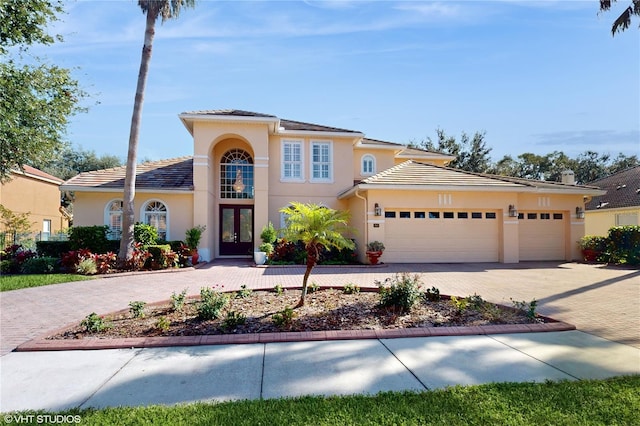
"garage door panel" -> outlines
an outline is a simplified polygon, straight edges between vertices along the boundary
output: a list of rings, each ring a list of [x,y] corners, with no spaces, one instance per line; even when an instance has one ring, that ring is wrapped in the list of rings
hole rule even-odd
[[[383,256],[384,262],[397,263],[417,262],[438,263],[487,262],[495,262],[499,260],[499,235],[498,220],[494,219],[417,219],[392,219],[385,222],[385,242],[386,250]]]
[[[525,219],[527,213],[519,221],[518,227],[519,233],[519,255],[521,261],[565,260],[565,222],[561,219],[541,219],[537,213],[535,219]]]

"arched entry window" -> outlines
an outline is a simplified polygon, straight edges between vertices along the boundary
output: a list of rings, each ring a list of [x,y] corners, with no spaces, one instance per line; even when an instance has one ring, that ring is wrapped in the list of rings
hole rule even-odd
[[[158,232],[158,238],[166,240],[167,238],[167,221],[168,217],[166,205],[159,201],[149,201],[144,207],[142,217],[143,223],[150,225],[156,228]]]
[[[221,159],[220,168],[220,194],[221,198],[232,199],[254,199],[254,170],[253,161],[250,155],[245,151],[241,149],[234,148],[226,152]]]
[[[116,240],[121,238],[122,230],[122,224],[123,200],[113,200],[107,204],[105,211],[105,224],[109,227],[108,231],[107,238],[112,240]]]

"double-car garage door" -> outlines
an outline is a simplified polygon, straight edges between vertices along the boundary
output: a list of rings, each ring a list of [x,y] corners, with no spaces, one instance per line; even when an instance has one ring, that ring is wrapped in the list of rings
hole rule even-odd
[[[384,261],[390,263],[405,263],[412,262],[435,263],[496,262],[500,259],[502,215],[499,211],[389,209],[385,211],[385,250]],[[518,222],[519,254],[520,261],[559,260],[565,259],[565,249],[566,233],[565,214],[560,212],[524,212],[519,214]]]
[[[495,211],[399,210],[385,210],[385,250],[384,261],[391,263],[421,262],[432,263],[495,262],[499,261],[500,233],[499,213]]]

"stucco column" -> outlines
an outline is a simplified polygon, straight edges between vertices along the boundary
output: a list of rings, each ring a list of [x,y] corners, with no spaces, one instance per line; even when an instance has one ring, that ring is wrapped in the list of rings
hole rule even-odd
[[[212,256],[214,244],[213,238],[215,233],[214,230],[214,224],[212,210],[212,198],[208,184],[210,172],[211,159],[206,155],[194,155],[193,172],[194,189],[193,204],[193,222],[192,226],[205,225],[206,229],[202,236],[198,250],[200,257],[203,261],[208,261],[212,260]]]
[[[569,212],[565,215],[570,218],[570,222],[568,239],[565,246],[566,259],[567,261],[582,260],[582,254],[578,242],[585,234],[585,220],[578,218],[575,212]]]
[[[269,175],[267,150],[264,150],[263,155],[256,155],[254,159],[254,243],[254,250],[256,250],[262,242],[260,235],[264,227],[268,224],[269,218],[268,214],[269,210]]]

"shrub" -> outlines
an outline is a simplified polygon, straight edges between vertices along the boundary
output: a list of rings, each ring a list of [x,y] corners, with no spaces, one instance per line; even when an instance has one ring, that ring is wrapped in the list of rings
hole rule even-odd
[[[467,303],[470,308],[475,310],[479,310],[483,308],[486,302],[484,300],[481,296],[474,293],[475,294],[466,298]]]
[[[186,300],[186,297],[187,289],[184,289],[178,296],[174,291],[171,296],[172,306],[173,310],[178,312],[182,311],[183,308]]]
[[[143,248],[141,243],[135,242],[133,248],[132,257],[125,262],[124,268],[128,270],[132,270],[136,271],[140,269],[145,265],[146,261],[151,255],[148,251]]]
[[[229,311],[221,326],[223,330],[227,331],[235,328],[239,325],[245,324],[246,320],[246,316],[241,313],[234,311]]]
[[[31,258],[27,260],[22,264],[21,268],[21,272],[25,274],[42,274],[53,273],[58,270],[58,265],[59,259],[54,257],[38,257],[36,258]]]
[[[73,250],[63,254],[61,258],[61,265],[65,270],[73,272],[77,272],[77,267],[81,261],[92,258],[93,256],[92,252],[87,249],[81,249],[77,250]]]
[[[71,251],[71,246],[69,241],[37,241],[36,244],[36,249],[39,256],[61,258],[64,253]]]
[[[433,285],[431,289],[427,289],[423,294],[423,299],[424,297],[425,301],[436,302],[440,301],[441,298],[439,289],[434,286]]]
[[[343,293],[346,294],[352,294],[359,293],[360,291],[360,287],[356,284],[352,283],[348,283],[343,286]]]
[[[274,292],[278,295],[282,295],[284,291],[284,289],[282,285],[280,284],[276,284],[274,287]]]
[[[286,307],[285,309],[279,312],[272,315],[272,320],[275,325],[279,327],[289,326],[292,322],[296,315],[295,311],[290,307]]]
[[[76,267],[76,273],[83,275],[95,275],[98,271],[97,266],[95,260],[92,258],[88,258],[81,261]]]
[[[201,239],[202,233],[206,230],[206,226],[202,225],[199,225],[189,229],[185,233],[185,242],[188,247],[192,249],[197,249]]]
[[[108,252],[104,254],[96,254],[92,256],[96,264],[97,272],[99,274],[105,274],[109,272],[116,267],[117,256],[114,252]]]
[[[146,306],[146,302],[142,301],[133,301],[129,303],[130,311],[134,318],[143,318],[145,317],[144,308]]]
[[[197,307],[198,317],[201,319],[207,320],[216,319],[220,317],[222,309],[225,308],[229,301],[229,296],[226,294],[222,294],[211,288],[203,287],[200,292],[201,300]]]
[[[273,253],[274,249],[274,248],[273,244],[266,242],[259,245],[259,251],[264,252],[269,256]]]
[[[455,308],[458,314],[462,313],[467,309],[468,305],[468,300],[465,298],[459,298],[455,296],[451,296],[450,300],[450,304]]]
[[[18,273],[19,273],[23,263],[32,258],[36,257],[36,253],[30,250],[26,249],[21,245],[14,244],[0,251],[0,261],[7,261],[3,264],[3,273]],[[5,269],[8,272],[4,272]]]
[[[99,316],[94,312],[85,317],[86,318],[81,321],[80,326],[85,328],[86,332],[93,333],[101,332],[111,327],[111,325],[102,318],[104,317]]]
[[[514,307],[519,310],[525,312],[527,317],[532,320],[536,318],[537,316],[536,310],[537,306],[537,301],[534,299],[528,303],[524,301],[514,301],[512,298],[511,300]]]
[[[142,247],[147,248],[148,246],[155,245],[158,239],[158,234],[157,230],[154,226],[138,222],[134,226],[134,238],[135,242],[140,243]]]
[[[10,274],[14,272],[17,268],[17,264],[12,260],[0,260],[0,274]]]
[[[171,323],[170,322],[165,316],[160,316],[162,317],[159,317],[155,324],[156,328],[164,332],[168,331],[170,327]]]
[[[177,256],[171,249],[170,245],[150,245],[146,247],[146,248],[150,255],[146,261],[145,266],[151,269],[157,270],[160,269],[164,269],[176,266]]]
[[[617,226],[609,229],[608,238],[609,243],[606,254],[606,261],[618,264],[625,264],[636,265],[640,264],[640,226],[626,225],[628,226]]]
[[[308,293],[312,293],[316,292],[320,290],[320,285],[315,282],[312,282],[308,287],[307,291]]]
[[[400,309],[403,313],[410,310],[420,295],[420,278],[418,274],[413,275],[406,273],[397,274],[392,278],[387,278],[383,283],[375,281],[379,288],[380,300],[380,306],[385,307],[394,307]]]
[[[277,237],[277,232],[271,222],[270,222],[265,226],[264,226],[260,235],[262,242],[272,244],[276,241]],[[263,251],[265,250],[260,250]]]
[[[93,226],[71,227],[69,230],[69,245],[72,250],[87,249],[95,253],[103,253],[107,252],[110,246],[109,241],[107,238],[108,226],[104,225],[99,226]]]
[[[252,293],[252,290],[247,288],[247,286],[243,284],[242,286],[241,284],[241,289],[237,292],[236,297],[239,298],[245,298],[249,297]]]
[[[585,235],[578,242],[581,249],[586,250],[592,250],[602,252],[606,250],[608,243],[608,238],[603,236],[589,235]]]

